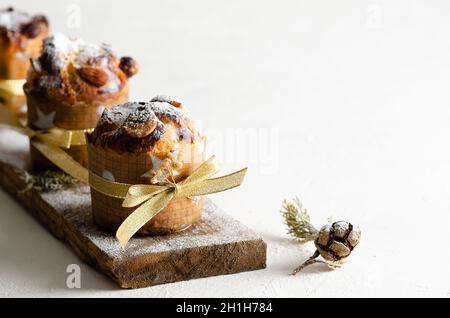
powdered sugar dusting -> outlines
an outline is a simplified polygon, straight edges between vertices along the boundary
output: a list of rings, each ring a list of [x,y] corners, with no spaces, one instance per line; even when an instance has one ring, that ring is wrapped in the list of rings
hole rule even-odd
[[[45,40],[45,45],[54,47],[55,51],[63,54],[66,55],[70,53],[78,50],[81,46],[85,45],[83,41],[81,39],[77,38],[70,38],[59,32],[54,35],[50,37]]]
[[[0,27],[2,27],[12,31],[17,31],[20,29],[21,25],[29,21],[31,17],[30,16],[30,15],[24,12],[13,10],[3,9],[5,10],[0,10]]]
[[[99,45],[85,43],[81,38],[71,38],[59,32],[44,40],[44,52],[50,56],[61,67],[72,62],[75,68],[80,68],[87,64],[89,64],[93,58],[97,59],[98,66],[104,68],[106,71],[108,64],[108,55],[113,54],[110,45],[105,44]]]
[[[60,68],[63,68],[70,60],[70,54],[79,50],[80,46],[84,45],[84,43],[81,39],[77,38],[67,38],[64,34],[57,32],[53,36],[49,37],[44,40],[44,47],[42,55],[48,56],[48,58]],[[37,65],[39,60],[35,60],[33,64]]]
[[[88,64],[93,57],[100,61],[99,64],[100,67],[107,67],[107,56],[112,53],[111,46],[106,44],[97,45],[93,44],[83,44],[78,47],[77,54],[74,59],[74,66],[78,68]]]
[[[164,118],[168,119],[180,124],[182,118],[186,116],[187,114],[186,110],[177,108],[166,102],[129,102],[116,106],[106,111],[105,116],[115,123],[120,127],[125,121],[130,114],[137,111],[138,109],[141,111],[147,110],[151,110],[160,120],[164,122]]]
[[[122,126],[124,122],[130,114],[136,110],[138,105],[135,103],[129,102],[124,104],[113,107],[109,109],[104,109],[100,120],[97,127],[101,126],[106,123],[106,124],[110,124],[114,123],[118,127]]]
[[[113,257],[136,256],[148,254],[161,253],[177,250],[181,250],[205,246],[209,246],[239,242],[243,240],[255,240],[259,239],[256,235],[250,232],[248,228],[244,227],[238,222],[221,212],[210,200],[206,200],[202,220],[185,231],[167,236],[145,237],[136,237],[131,239],[125,251],[122,250],[115,238],[112,239],[91,231],[85,233],[99,248]]]
[[[86,64],[88,63],[89,59],[93,58],[92,57],[101,55],[102,49],[100,46],[92,44],[88,44],[86,45],[80,46],[78,49],[78,53],[74,60],[74,63],[75,67],[81,67]]]
[[[160,118],[161,117],[166,117],[178,124],[179,125],[184,115],[185,117],[187,113],[184,109],[177,108],[166,102],[152,102],[148,105],[154,113]]]

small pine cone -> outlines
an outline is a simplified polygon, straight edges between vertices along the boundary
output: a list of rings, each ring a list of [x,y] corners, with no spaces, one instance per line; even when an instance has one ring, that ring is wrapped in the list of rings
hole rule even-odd
[[[317,249],[321,256],[326,260],[332,262],[342,262],[349,256],[360,240],[361,232],[358,228],[353,228],[353,225],[344,221],[339,221],[332,224],[323,226],[314,242]]]

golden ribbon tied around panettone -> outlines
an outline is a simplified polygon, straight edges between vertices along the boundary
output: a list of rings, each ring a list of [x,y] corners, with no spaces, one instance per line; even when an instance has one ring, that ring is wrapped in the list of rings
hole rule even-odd
[[[241,185],[246,173],[247,168],[238,171],[230,174],[214,178],[210,178],[218,172],[218,168],[214,156],[204,162],[185,179],[177,183],[167,183],[163,185],[157,185],[145,184],[133,185],[110,181],[103,178],[89,171],[89,183],[92,188],[99,192],[111,197],[123,199],[122,206],[128,208],[137,207],[124,221],[119,227],[116,233],[116,237],[123,248],[125,247],[132,236],[143,226],[168,205],[171,200],[177,197],[189,197],[198,196],[225,191]]]
[[[15,98],[15,97],[24,95],[23,88],[24,83],[25,84],[26,80],[22,79],[0,79],[0,99],[6,102],[8,102]]]
[[[5,125],[14,130],[29,137],[33,146],[49,160],[59,168],[76,179],[86,183],[88,182],[88,171],[62,149],[68,149],[72,146],[81,145],[85,145],[86,143],[85,133],[91,131],[91,129],[81,130],[68,130],[57,128],[53,128],[46,130],[34,130],[22,124],[15,114],[11,112],[4,107],[0,107],[0,124]]]

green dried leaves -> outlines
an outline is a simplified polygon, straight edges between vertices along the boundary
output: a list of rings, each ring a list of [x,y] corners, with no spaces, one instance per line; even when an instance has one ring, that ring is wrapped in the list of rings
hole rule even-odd
[[[288,228],[288,234],[292,236],[301,243],[304,243],[313,240],[317,237],[318,231],[310,222],[310,218],[307,210],[300,201],[298,197],[295,197],[292,202],[285,200],[283,202],[283,210],[280,211],[283,217]]]
[[[62,172],[56,171],[46,171],[40,174],[32,175],[25,171],[25,179],[26,187],[18,193],[23,194],[31,190],[34,190],[40,192],[44,192],[60,190],[64,189],[67,187],[78,183],[78,181],[72,177]]]

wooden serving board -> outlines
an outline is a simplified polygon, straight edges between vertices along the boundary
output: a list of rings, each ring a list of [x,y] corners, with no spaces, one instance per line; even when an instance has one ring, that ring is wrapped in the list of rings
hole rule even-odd
[[[266,268],[266,244],[262,239],[249,229],[225,214],[207,199],[202,220],[184,232],[167,236],[149,237],[137,237],[132,239],[126,249],[122,250],[114,236],[99,229],[92,221],[89,187],[85,185],[73,187],[64,190],[42,193],[32,190],[19,196],[19,191],[25,187],[25,172],[28,168],[29,152],[27,139],[13,131],[0,127],[0,185],[56,237],[68,243],[82,260],[92,265],[113,279],[121,288],[138,288],[196,278],[235,273]]]

